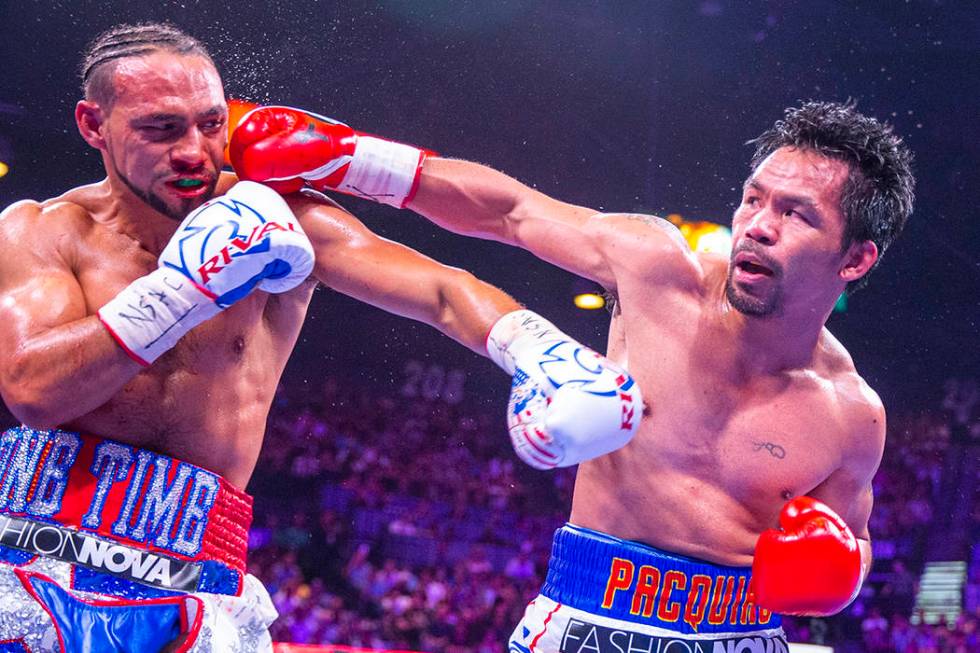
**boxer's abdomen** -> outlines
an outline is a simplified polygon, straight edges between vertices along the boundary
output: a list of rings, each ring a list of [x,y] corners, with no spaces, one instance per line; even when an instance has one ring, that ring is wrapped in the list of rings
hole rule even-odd
[[[315,284],[307,283],[284,295],[272,296],[258,291],[185,335],[175,347],[143,371],[102,407],[62,426],[87,433],[108,434],[127,443],[163,452],[219,473],[236,486],[245,487],[261,447],[268,411],[288,356],[294,345]],[[111,270],[95,275],[78,274],[88,299],[96,306],[101,300],[110,298],[139,271],[128,269],[115,276]]]
[[[781,375],[753,375],[733,355],[730,334],[709,320],[715,299],[677,293],[632,297],[629,284],[621,285],[622,314],[615,317],[610,329],[609,357],[626,364],[643,391],[649,410],[632,442],[622,449],[579,466],[570,521],[577,525],[721,564],[750,565],[755,542],[761,530],[774,526],[781,507],[789,498],[813,490],[839,466],[843,439],[849,430],[838,410],[834,386],[823,372],[791,371]]]

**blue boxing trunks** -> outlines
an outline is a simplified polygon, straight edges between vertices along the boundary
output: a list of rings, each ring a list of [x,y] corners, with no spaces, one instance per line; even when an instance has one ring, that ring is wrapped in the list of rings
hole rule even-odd
[[[541,592],[528,606],[509,643],[509,653],[787,653],[788,648],[778,616],[756,607],[746,597],[751,568],[728,567],[666,552],[569,524],[556,531],[546,580]]]
[[[124,651],[132,653],[234,651],[272,651],[268,627],[277,615],[260,581],[244,572],[252,499],[214,473],[167,456],[114,441],[75,433],[15,428],[0,435],[0,652],[60,653]]]

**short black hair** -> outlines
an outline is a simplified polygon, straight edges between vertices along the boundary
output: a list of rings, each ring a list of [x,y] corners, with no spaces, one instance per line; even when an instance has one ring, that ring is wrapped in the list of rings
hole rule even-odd
[[[184,55],[192,54],[202,56],[214,65],[213,58],[201,42],[169,23],[120,24],[102,33],[91,42],[84,52],[79,71],[85,98],[109,110],[115,98],[112,77],[116,62],[122,58],[141,56],[162,50]]]
[[[872,268],[877,267],[880,257],[903,229],[913,209],[915,180],[912,169],[913,155],[890,125],[859,113],[854,102],[850,100],[844,103],[809,101],[798,107],[787,108],[783,119],[748,144],[756,146],[751,162],[752,173],[771,154],[781,147],[793,147],[812,151],[848,164],[850,172],[842,190],[841,209],[846,219],[842,252],[855,242],[872,241],[878,247],[879,259]],[[847,290],[849,294],[864,286],[869,274],[849,284]]]

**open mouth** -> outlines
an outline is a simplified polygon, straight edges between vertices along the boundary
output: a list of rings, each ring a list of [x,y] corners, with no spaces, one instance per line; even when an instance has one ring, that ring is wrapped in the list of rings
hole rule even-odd
[[[743,261],[738,263],[736,267],[740,270],[750,275],[760,275],[770,277],[774,274],[772,270],[759,264],[749,261]]]
[[[205,192],[208,187],[208,181],[198,178],[182,178],[166,182],[166,185],[175,191],[180,195],[187,196],[195,196]]]

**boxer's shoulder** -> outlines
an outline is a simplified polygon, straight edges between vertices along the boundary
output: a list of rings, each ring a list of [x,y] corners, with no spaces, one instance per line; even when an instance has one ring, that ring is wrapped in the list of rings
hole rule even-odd
[[[867,451],[869,456],[879,455],[884,442],[885,422],[885,409],[879,396],[858,372],[852,358],[845,348],[825,327],[820,338],[814,367],[818,375],[824,379],[827,393],[842,421],[847,434],[859,437],[849,437],[850,446]]]
[[[601,240],[606,257],[620,270],[641,275],[645,281],[657,281],[694,289],[700,286],[705,273],[701,260],[692,251],[677,227],[667,220],[654,215],[631,213],[603,213],[593,216],[591,221],[595,226],[595,232]]]
[[[20,251],[33,251],[39,253],[65,252],[66,248],[96,226],[89,208],[83,203],[76,201],[77,197],[67,194],[60,197],[41,201],[25,200],[14,203],[0,214],[0,251],[15,248]]]

